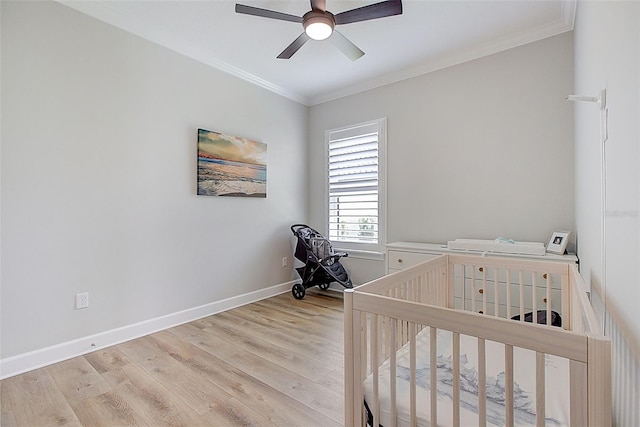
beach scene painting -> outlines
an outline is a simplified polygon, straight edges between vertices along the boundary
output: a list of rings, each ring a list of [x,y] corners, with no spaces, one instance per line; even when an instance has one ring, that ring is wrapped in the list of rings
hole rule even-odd
[[[266,197],[266,177],[267,145],[260,142],[202,129],[198,129],[198,159],[197,194],[211,196]]]

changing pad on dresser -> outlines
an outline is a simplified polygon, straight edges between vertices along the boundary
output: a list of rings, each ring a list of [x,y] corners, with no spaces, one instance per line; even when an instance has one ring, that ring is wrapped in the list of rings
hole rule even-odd
[[[448,242],[448,249],[457,250],[488,252],[515,254],[538,255],[545,255],[545,247],[543,243],[539,242],[531,242],[511,241],[512,243],[499,242],[495,240],[467,239],[456,239],[456,240]]]

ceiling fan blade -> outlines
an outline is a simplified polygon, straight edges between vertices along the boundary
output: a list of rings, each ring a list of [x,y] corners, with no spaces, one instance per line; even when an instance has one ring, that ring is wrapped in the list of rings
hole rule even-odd
[[[302,23],[302,17],[265,9],[240,4],[236,4],[235,9],[236,13],[246,14],[256,16],[287,21],[299,23]]]
[[[300,36],[293,41],[277,58],[280,59],[289,59],[310,39],[304,31]]]
[[[335,21],[337,25],[342,24],[346,24],[396,15],[402,14],[402,4],[401,0],[389,0],[342,12],[335,15]]]
[[[361,50],[341,33],[338,31],[334,30],[330,38],[329,38],[336,47],[346,56],[352,61],[354,61],[358,59],[364,55],[364,52]]]
[[[326,0],[311,0],[311,6],[312,10],[317,10],[326,11]]]

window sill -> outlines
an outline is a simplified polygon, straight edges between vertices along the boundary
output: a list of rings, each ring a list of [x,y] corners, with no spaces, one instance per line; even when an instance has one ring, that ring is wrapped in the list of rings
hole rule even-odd
[[[385,254],[381,252],[360,250],[354,249],[349,249],[337,247],[333,247],[335,252],[346,252],[349,254],[348,258],[362,259],[380,261],[384,261]]]

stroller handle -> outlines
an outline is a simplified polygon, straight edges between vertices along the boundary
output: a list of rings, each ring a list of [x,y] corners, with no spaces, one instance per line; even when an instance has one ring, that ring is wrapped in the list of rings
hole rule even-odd
[[[297,234],[296,233],[299,229],[306,228],[313,230],[312,228],[305,224],[295,224],[290,227],[290,228],[293,234]]]
[[[328,261],[338,261],[342,258],[348,257],[348,253],[344,252],[338,252],[320,260],[318,262],[323,265],[326,265]]]

